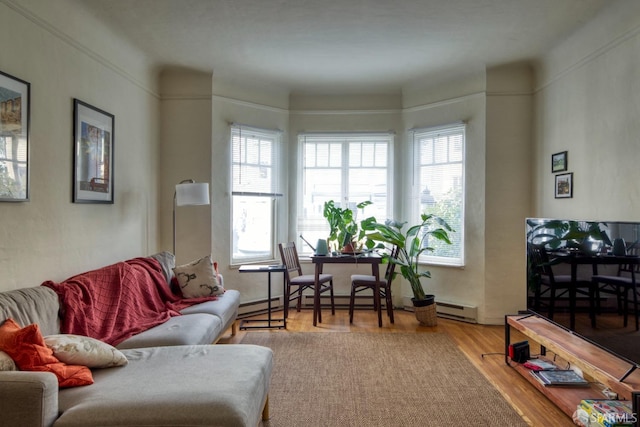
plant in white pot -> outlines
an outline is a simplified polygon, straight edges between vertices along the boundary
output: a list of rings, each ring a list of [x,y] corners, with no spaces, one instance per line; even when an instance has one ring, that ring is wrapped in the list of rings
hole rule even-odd
[[[451,245],[449,233],[454,231],[444,219],[432,214],[422,214],[420,223],[409,227],[404,231],[407,222],[399,222],[392,220],[387,220],[384,224],[376,222],[374,217],[362,222],[362,228],[367,231],[367,238],[371,241],[377,242],[377,248],[383,248],[389,245],[398,246],[397,256],[383,255],[387,260],[399,266],[400,273],[410,284],[413,295],[412,301],[415,308],[433,305],[434,296],[426,294],[421,282],[422,278],[431,278],[430,271],[419,268],[419,257],[426,252],[433,252],[434,248],[428,244],[431,237]],[[416,310],[416,315],[420,321],[418,314],[420,310]],[[372,246],[369,241],[368,246]]]

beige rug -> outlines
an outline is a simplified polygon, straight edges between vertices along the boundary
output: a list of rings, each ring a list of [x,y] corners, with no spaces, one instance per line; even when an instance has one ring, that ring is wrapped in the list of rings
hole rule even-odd
[[[479,371],[474,367],[446,334],[438,333],[407,334],[403,333],[380,334],[374,333],[318,333],[276,331],[272,332],[248,332],[242,342],[270,347],[274,350],[275,363],[270,392],[270,419],[264,427],[334,426],[481,426],[514,427],[527,425],[524,421]]]

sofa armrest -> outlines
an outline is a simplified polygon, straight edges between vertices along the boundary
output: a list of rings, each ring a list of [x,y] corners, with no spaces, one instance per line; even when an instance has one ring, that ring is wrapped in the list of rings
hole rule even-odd
[[[51,427],[58,417],[58,381],[54,373],[44,372],[14,371],[0,371],[0,412],[2,420],[2,426],[9,427],[17,426],[24,427]]]

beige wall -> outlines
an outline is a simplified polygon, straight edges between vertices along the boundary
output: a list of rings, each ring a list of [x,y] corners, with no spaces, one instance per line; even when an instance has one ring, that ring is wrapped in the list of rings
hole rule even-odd
[[[640,220],[640,188],[636,174],[640,164],[640,28],[640,1],[620,1],[614,3],[592,21],[562,44],[555,47],[537,67],[537,81],[535,121],[535,151],[533,175],[534,190],[532,197],[535,216],[601,220]],[[568,171],[574,174],[573,199],[555,199],[553,194],[554,180],[550,164],[551,154],[568,150]]]
[[[173,252],[173,202],[176,184],[189,179],[203,183],[212,183],[212,146],[211,142],[212,128],[212,74],[208,72],[201,72],[183,69],[163,70],[160,79],[161,105],[160,136],[160,145],[161,149],[159,183],[160,187],[161,249]],[[180,265],[202,257],[211,253],[211,223],[212,205],[176,207],[176,264]]]
[[[235,123],[270,129],[278,129],[283,131],[282,136],[284,155],[287,156],[287,144],[289,123],[288,104],[288,97],[286,93],[276,90],[267,90],[218,80],[214,72],[212,91],[212,159],[211,163],[212,185],[212,257],[219,261],[220,272],[224,275],[226,285],[240,291],[243,303],[266,298],[267,293],[266,289],[267,277],[261,274],[240,274],[237,266],[230,265],[231,229],[231,172],[230,168],[231,148],[229,141],[231,123]],[[285,197],[277,200],[276,226],[279,242],[287,239],[287,219],[286,214],[289,198]],[[274,276],[274,292],[282,293],[281,275]],[[286,183],[287,164],[284,160],[281,182]]]
[[[469,305],[478,307],[480,317],[484,320],[485,258],[485,212],[487,208],[485,203],[487,190],[485,181],[486,167],[486,140],[486,112],[485,75],[472,77],[457,86],[462,90],[457,92],[455,86],[434,88],[446,98],[434,98],[434,90],[428,89],[423,92],[413,92],[405,96],[405,107],[403,117],[403,129],[419,128],[442,125],[460,121],[466,122],[465,183],[465,264],[464,268],[427,266],[433,277],[423,283],[426,291],[436,295],[437,300]],[[410,165],[412,158],[405,147],[403,170],[411,170]],[[409,188],[409,176],[405,174],[403,186]],[[403,296],[410,296],[408,285],[404,285]]]
[[[531,169],[530,165],[532,140],[531,136],[533,103],[533,75],[531,67],[525,63],[487,69],[486,171],[486,189],[485,200],[486,206],[484,230],[485,236],[485,290],[484,320],[488,323],[502,323],[504,315],[514,313],[526,308],[525,284],[526,278],[526,248],[524,240],[524,228],[525,218],[530,215]]]
[[[74,274],[155,250],[157,246],[158,99],[154,93],[156,84],[152,73],[141,54],[101,24],[79,10],[71,16],[68,12],[74,4],[64,1],[26,1],[0,3],[0,70],[31,83],[30,184],[31,201],[23,203],[0,203],[0,270],[3,278],[0,282],[0,290],[39,285],[44,280],[62,280]],[[115,115],[115,182],[115,204],[71,204],[73,98],[77,98]],[[126,72],[120,67],[127,63]]]

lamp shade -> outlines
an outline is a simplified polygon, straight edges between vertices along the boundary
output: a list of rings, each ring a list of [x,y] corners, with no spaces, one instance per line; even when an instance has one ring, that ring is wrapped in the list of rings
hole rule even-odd
[[[202,205],[210,205],[209,192],[209,183],[202,183],[188,182],[186,183],[181,183],[176,185],[176,206]]]

